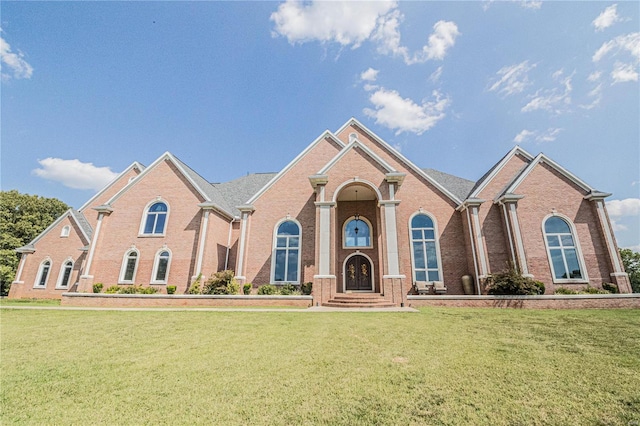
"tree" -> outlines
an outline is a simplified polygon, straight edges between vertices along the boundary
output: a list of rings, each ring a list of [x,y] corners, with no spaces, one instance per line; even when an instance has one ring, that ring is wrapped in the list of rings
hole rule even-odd
[[[631,249],[620,249],[620,253],[624,267],[629,276],[630,281],[633,293],[640,293],[640,253],[632,251]]]
[[[22,194],[15,190],[10,191],[0,191],[0,291],[2,295],[7,295],[11,283],[14,279],[20,256],[14,249],[26,245],[70,208],[65,203],[57,199],[41,197],[36,195]]]

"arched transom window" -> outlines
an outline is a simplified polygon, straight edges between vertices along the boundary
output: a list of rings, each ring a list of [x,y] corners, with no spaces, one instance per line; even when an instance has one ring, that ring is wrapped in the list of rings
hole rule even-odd
[[[554,280],[584,279],[584,274],[581,265],[582,264],[576,243],[575,237],[569,224],[563,218],[556,216],[551,216],[545,221],[544,225],[545,237]]]
[[[143,231],[143,234],[149,235],[164,234],[166,221],[168,210],[167,204],[163,202],[157,202],[149,206],[146,214],[146,218]]]
[[[441,281],[438,258],[437,243],[434,224],[432,218],[425,214],[417,214],[411,220],[410,227],[412,248],[414,267],[414,277],[415,281]]]
[[[57,287],[62,288],[67,288],[69,285],[73,268],[73,260],[67,260],[62,266],[58,280]]]
[[[300,226],[294,221],[288,220],[281,223],[277,228],[275,242],[274,253],[273,282],[280,282],[299,283],[300,255]]]
[[[347,220],[344,226],[343,247],[348,248],[353,247],[370,248],[372,247],[371,232],[371,226],[367,219],[359,216],[354,216]]]

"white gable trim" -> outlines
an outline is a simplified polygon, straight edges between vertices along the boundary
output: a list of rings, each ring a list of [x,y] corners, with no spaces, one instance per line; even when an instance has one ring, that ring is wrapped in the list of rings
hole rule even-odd
[[[339,146],[344,147],[344,143],[336,137],[335,137],[328,129],[309,145],[285,167],[279,172],[261,189],[244,204],[251,205],[254,203],[285,174],[291,169],[308,153],[323,140],[328,138],[337,143]]]
[[[458,205],[462,203],[460,199],[440,184],[434,179],[404,156],[390,145],[361,123],[353,117],[343,125],[336,133],[337,134],[342,133],[348,126],[355,125],[358,127],[369,136],[385,148],[391,155],[395,157],[418,175],[425,179]]]
[[[167,151],[157,159],[139,175],[136,179],[132,180],[129,184],[124,187],[108,200],[106,204],[111,205],[116,201],[131,188],[139,182],[152,170],[163,161],[168,160],[178,169],[183,176],[204,199],[207,203],[212,201],[207,195],[191,178],[172,154]]]
[[[506,165],[515,155],[519,154],[526,158],[530,162],[535,158],[526,151],[520,147],[516,145],[507,155],[503,157],[503,158],[492,171],[468,197],[469,198],[474,198],[478,196],[495,177]]]
[[[385,169],[387,173],[394,172],[398,172],[394,168],[369,148],[361,143],[360,141],[356,140],[345,147],[331,160],[316,174],[320,175],[324,175],[328,173],[330,169],[334,167],[348,152],[356,148],[360,148],[362,151]]]
[[[514,193],[519,186],[540,162],[548,165],[585,191],[587,192],[596,191],[592,187],[542,153],[540,153],[524,170],[518,177],[503,193]]]
[[[78,220],[75,216],[72,209],[69,209],[59,217],[50,225],[30,242],[26,246],[32,246],[58,225],[66,218],[69,217],[77,224],[78,229],[80,229],[81,234],[85,239],[85,241],[89,243],[91,240],[87,235]]]
[[[100,196],[116,182],[122,177],[130,171],[135,168],[136,168],[142,172],[146,169],[141,163],[135,161],[122,172],[118,176],[92,197],[84,204],[77,210],[81,212],[85,209],[89,207],[93,202],[96,199]]]

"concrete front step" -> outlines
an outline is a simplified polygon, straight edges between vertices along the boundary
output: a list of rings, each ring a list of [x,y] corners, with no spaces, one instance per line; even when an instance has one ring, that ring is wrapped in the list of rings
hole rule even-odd
[[[336,295],[334,298],[323,304],[323,306],[332,307],[355,308],[381,308],[394,307],[395,305],[382,297],[380,294],[374,293],[346,293],[344,294]]]

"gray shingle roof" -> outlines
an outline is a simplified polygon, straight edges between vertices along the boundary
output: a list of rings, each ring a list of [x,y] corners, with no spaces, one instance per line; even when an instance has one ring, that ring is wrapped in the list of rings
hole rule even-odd
[[[422,169],[422,170],[449,191],[461,200],[465,200],[476,184],[476,182],[462,178],[430,168]]]
[[[247,175],[228,182],[211,184],[225,199],[234,215],[240,215],[240,211],[236,207],[244,204],[269,182],[277,173],[256,173]]]
[[[79,225],[85,233],[90,240],[92,237],[93,230],[90,224],[87,220],[83,213],[80,212],[74,209],[71,209],[71,213],[75,218]]]

